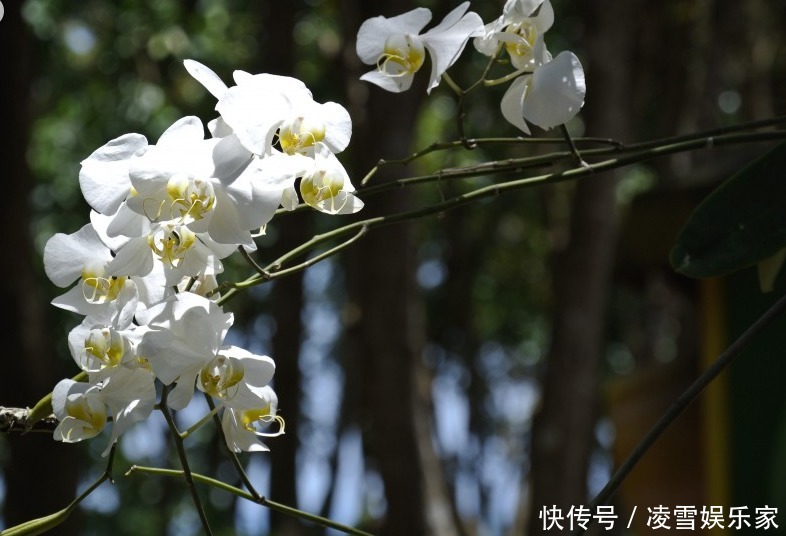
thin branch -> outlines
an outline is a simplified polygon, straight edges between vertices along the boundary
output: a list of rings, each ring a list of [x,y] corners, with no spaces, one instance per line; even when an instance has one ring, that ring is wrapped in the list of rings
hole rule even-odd
[[[577,145],[588,143],[610,145],[609,149],[583,150],[584,155],[602,156],[627,151],[640,151],[666,145],[700,139],[709,139],[716,136],[782,125],[786,122],[786,116],[777,116],[771,118],[715,128],[695,133],[630,144],[626,144],[620,141],[608,138],[588,137],[573,138],[573,142]],[[357,190],[367,193],[371,188],[363,188],[372,177],[380,168],[390,165],[404,165],[433,152],[463,147],[466,141],[474,146],[506,144],[562,144],[565,140],[561,137],[538,138],[521,137],[481,138],[470,138],[466,140],[457,140],[445,142],[436,142],[403,158],[397,159],[381,159],[367,174],[361,181],[361,187]],[[567,157],[562,151],[549,154],[535,157],[542,165],[553,164]],[[289,212],[282,209],[276,214]]]
[[[590,504],[589,510],[594,511],[598,506],[605,505],[618,489],[621,484],[644,455],[660,436],[718,375],[735,360],[749,342],[786,310],[786,295],[777,301],[723,352],[709,368],[698,377],[674,402],[637,445],[599,493]],[[580,529],[574,534],[579,535],[583,534],[587,529]]]
[[[58,425],[58,419],[52,414],[33,423],[30,422],[30,408],[17,408],[0,406],[0,433],[16,433],[39,432],[52,433]]]
[[[239,497],[296,518],[305,520],[327,528],[331,528],[347,534],[358,536],[374,536],[369,533],[333,521],[329,519],[296,509],[268,499],[264,497],[255,497],[245,491],[221,481],[196,473],[190,473],[193,479],[202,483],[231,493]],[[161,476],[174,477],[184,477],[183,471],[133,465],[126,474],[127,477],[136,472],[142,472]]]
[[[209,536],[213,535],[209,523],[209,522],[194,482],[190,468],[187,455],[184,444],[173,418],[172,414],[167,404],[168,395],[171,389],[170,386],[164,386],[159,409],[163,414],[172,434],[183,470],[180,474],[185,480],[205,533]]]
[[[510,191],[546,184],[551,184],[595,176],[601,172],[668,155],[700,149],[720,147],[725,145],[786,139],[786,130],[723,135],[689,139],[677,143],[662,145],[633,153],[627,153],[618,157],[592,163],[591,167],[579,167],[548,174],[523,178],[484,186],[463,194],[417,209],[358,221],[315,236],[278,259],[274,264],[282,264],[296,256],[301,255],[325,242],[356,232],[356,237],[318,256],[322,260],[342,249],[367,232],[374,228],[416,219],[436,214]],[[520,162],[517,158],[503,161],[444,170],[440,173],[402,179],[392,184],[400,186],[437,181],[449,177],[470,177],[507,172],[520,171]],[[258,273],[241,282],[225,284],[222,289],[230,289],[221,299],[221,304],[226,303],[238,290],[257,285],[267,280]],[[271,278],[277,275],[294,273],[314,264],[311,260],[300,265],[270,273]]]
[[[382,167],[394,165],[406,165],[418,159],[434,152],[465,147],[468,142],[474,148],[484,145],[503,145],[507,144],[522,145],[549,145],[562,144],[566,141],[560,137],[528,137],[518,136],[516,137],[469,138],[463,140],[456,140],[444,142],[436,142],[403,158],[395,159],[381,159],[367,174],[360,182],[361,190],[366,191],[362,188]],[[614,150],[622,150],[626,147],[623,142],[609,138],[593,137],[577,137],[572,139],[576,145],[595,144],[608,145]],[[553,153],[549,155],[542,155],[541,159],[545,156],[562,158],[561,153]]]
[[[574,156],[575,162],[577,166],[589,167],[588,165],[584,160],[580,154],[575,144],[573,139],[568,130],[566,124],[561,124],[560,128],[566,141],[568,144],[571,151]]]
[[[213,412],[213,419],[217,429],[219,440],[223,445],[231,461],[241,480],[255,502],[260,502],[265,498],[257,492],[236,454],[227,444],[221,420],[217,413]],[[204,396],[212,412],[216,407],[212,397],[205,393]]]
[[[238,290],[258,284],[262,280],[271,280],[301,271],[323,260],[336,254],[364,236],[368,232],[369,226],[361,222],[360,228],[354,236],[332,248],[317,255],[301,263],[285,269],[280,269],[281,265],[293,258],[306,252],[315,246],[329,239],[322,235],[315,235],[312,239],[282,256],[265,268],[260,267],[256,262],[252,264],[259,274],[241,283],[227,284],[229,290],[223,294],[218,303],[223,304],[233,296]]]
[[[749,129],[734,129],[730,131],[725,128],[714,131],[708,131],[702,136],[689,135],[608,148],[582,150],[582,156],[605,157],[611,155],[617,155],[621,157],[629,157],[624,165],[635,163],[664,155],[724,145],[784,139],[786,131],[778,130],[764,132],[734,133]],[[449,179],[468,178],[504,172],[519,172],[526,169],[553,165],[562,160],[576,157],[571,151],[561,151],[542,155],[493,161],[459,167],[443,169],[436,173],[409,177],[357,190],[365,197],[396,188]],[[780,122],[786,123],[786,117],[782,117]],[[564,143],[564,139],[558,138],[559,143]],[[596,163],[592,162],[592,168],[596,167]]]
[[[451,88],[456,93],[458,101],[457,104],[457,111],[456,115],[457,131],[461,145],[468,150],[474,150],[477,146],[471,143],[466,136],[464,127],[465,109],[465,98],[467,94],[446,72],[442,74],[442,78]]]

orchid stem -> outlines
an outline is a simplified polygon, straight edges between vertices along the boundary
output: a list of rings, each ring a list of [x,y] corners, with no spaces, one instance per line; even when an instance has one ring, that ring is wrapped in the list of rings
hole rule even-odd
[[[168,395],[171,390],[170,386],[165,385],[163,388],[160,406],[160,410],[164,416],[167,423],[172,433],[182,468],[181,476],[185,479],[187,487],[192,497],[192,500],[197,511],[203,528],[207,536],[212,536],[212,532],[201,499],[194,483],[194,479],[189,464],[187,455],[183,441],[178,430],[171,412],[167,404]]]
[[[213,405],[211,405],[211,411],[204,416],[196,423],[190,427],[185,431],[179,434],[180,438],[184,440],[197,430],[203,426],[217,414],[220,408]],[[209,395],[204,395],[209,398]]]
[[[567,128],[565,124],[561,124],[560,127],[564,137],[568,144],[570,149],[574,156],[577,166],[584,167],[589,167],[589,163],[588,165],[581,156]]]
[[[196,473],[191,473],[190,477],[195,481],[229,492],[239,497],[288,515],[311,522],[324,527],[334,529],[355,536],[372,536],[371,534],[333,521],[329,519],[278,503],[261,496],[254,497],[252,494],[218,480]],[[174,477],[181,477],[185,476],[183,471],[133,465],[125,475],[129,476],[135,472],[142,472],[161,476]]]

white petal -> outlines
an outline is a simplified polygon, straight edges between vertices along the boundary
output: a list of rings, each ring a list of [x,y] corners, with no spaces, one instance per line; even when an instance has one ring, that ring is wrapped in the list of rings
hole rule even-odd
[[[128,161],[138,152],[147,147],[147,141],[145,137],[139,134],[126,134],[109,142],[97,150],[81,163],[79,178],[80,187],[84,197],[90,206],[101,213],[114,213],[119,205],[127,195],[130,187],[130,181],[128,175]]]
[[[563,124],[575,116],[583,106],[586,89],[584,74],[580,61],[572,52],[563,51],[551,61],[539,67],[533,74],[531,91],[524,102],[522,110],[523,117],[528,121],[542,128],[547,129]]]
[[[72,387],[76,382],[70,379],[63,379],[57,383],[52,392],[52,402],[53,412],[58,419],[61,420],[65,417],[65,406],[69,392],[70,392]]]
[[[324,142],[334,153],[338,153],[344,150],[348,145],[350,141],[352,130],[352,123],[351,118],[347,110],[342,106],[334,102],[327,102],[321,105],[320,110],[326,124],[326,136]]]
[[[297,178],[301,176],[313,167],[313,159],[298,153],[291,155],[283,153],[276,153],[266,157],[254,160],[246,169],[238,180],[248,180],[256,192],[281,191],[294,183]]]
[[[186,59],[184,65],[187,71],[214,96],[219,100],[228,88],[227,86],[214,71],[194,60]]]
[[[525,93],[528,88],[528,84],[531,79],[531,75],[524,75],[515,79],[508,88],[502,98],[500,107],[503,117],[512,124],[527,134],[531,133],[523,117],[522,110]]]
[[[384,49],[385,41],[392,35],[404,35],[408,34],[417,35],[431,19],[431,11],[426,8],[420,7],[395,17],[387,18],[380,16],[374,17],[364,21],[358,31],[356,46],[356,51],[362,62],[371,65],[376,64]]]
[[[232,128],[228,126],[221,116],[220,116],[215,119],[211,120],[207,125],[209,131],[213,137],[217,138],[221,138],[229,135],[233,133]]]
[[[321,211],[329,214],[338,215],[352,214],[361,210],[364,205],[363,201],[352,193],[345,191],[340,191],[337,195],[329,199],[320,202],[316,208]]]
[[[107,223],[106,231],[107,235],[105,239],[107,243],[113,250],[117,251],[131,238],[147,235],[150,229],[150,220],[144,215],[137,212],[130,207],[128,203],[139,200],[133,196],[128,202],[121,205],[116,214],[112,216]]]
[[[503,7],[503,13],[509,22],[517,22],[524,18],[529,18],[541,4],[543,4],[544,0],[508,0]]]
[[[441,24],[430,30],[423,35],[423,41],[430,54],[432,66],[431,78],[427,89],[427,93],[438,84],[442,75],[458,58],[471,37],[480,35],[483,30],[483,22],[479,15],[473,12],[468,13],[459,18],[467,8],[470,2],[465,2],[449,13]]]
[[[102,397],[112,413],[113,419],[112,432],[109,445],[101,455],[105,457],[118,438],[131,424],[146,419],[153,410],[156,396],[155,385],[155,376],[148,370],[141,368],[130,369],[122,367],[112,371],[102,390]]]
[[[117,253],[108,266],[108,270],[112,275],[141,276],[147,275],[153,268],[154,261],[152,251],[148,245],[146,237],[139,237],[131,240],[122,247]]]
[[[541,35],[550,29],[554,22],[555,16],[553,8],[549,0],[544,0],[540,7],[538,13],[534,19],[535,24],[538,30]]]
[[[374,84],[386,90],[396,93],[408,90],[411,86],[414,79],[414,73],[409,73],[399,76],[391,76],[381,72],[377,69],[376,69],[361,76],[360,79]]]
[[[499,45],[499,40],[494,36],[504,28],[504,22],[502,16],[496,20],[484,26],[483,33],[482,35],[477,37],[473,40],[473,44],[477,51],[487,56],[493,56],[496,52]]]
[[[266,92],[243,90],[240,85],[229,89],[216,108],[244,146],[250,152],[257,155],[267,154],[270,150],[276,130],[283,121],[285,117],[289,116],[290,104],[288,100],[282,93],[271,91]]]
[[[194,116],[187,116],[179,119],[169,126],[159,138],[156,144],[157,147],[175,147],[186,144],[196,143],[204,139],[204,127],[200,119]]]
[[[259,228],[259,224],[245,229],[244,223],[238,210],[248,210],[253,201],[252,191],[248,191],[241,197],[242,192],[235,190],[234,196],[230,196],[222,189],[215,189],[217,206],[210,219],[208,231],[211,238],[217,242],[223,244],[253,246],[254,243],[250,233],[251,229]]]
[[[61,233],[56,234],[49,239],[45,245],[43,258],[45,271],[50,280],[59,287],[66,287],[80,277],[86,265],[96,263],[102,264],[111,261],[111,255],[109,250],[101,241],[98,234],[90,223],[76,232],[69,235]]]

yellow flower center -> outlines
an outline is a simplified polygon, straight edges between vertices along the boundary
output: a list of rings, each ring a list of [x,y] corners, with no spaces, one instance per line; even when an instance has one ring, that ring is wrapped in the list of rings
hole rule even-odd
[[[87,356],[95,358],[103,364],[103,367],[114,367],[120,364],[124,355],[125,345],[124,338],[117,331],[109,327],[101,329],[92,329],[85,339],[84,345]]]
[[[107,421],[106,407],[100,401],[94,400],[92,402],[86,397],[81,396],[67,399],[64,407],[66,414],[65,420],[69,418],[82,422],[81,430],[83,433],[80,438],[73,438],[76,440],[93,437],[101,432]],[[72,432],[76,431],[74,427],[69,427],[65,439],[67,441],[71,440]]]
[[[84,267],[82,271],[82,281],[83,295],[86,301],[93,304],[102,304],[116,300],[127,280],[127,276],[114,277],[105,277],[105,271],[106,263],[94,263]]]
[[[282,125],[278,134],[281,150],[286,153],[291,155],[324,140],[326,132],[326,125],[321,121],[315,118],[297,117],[297,118]]]
[[[217,398],[227,399],[232,398],[237,391],[236,387],[242,380],[244,376],[244,368],[239,359],[224,356],[219,354],[200,370],[200,381],[203,388],[206,393]]]
[[[395,35],[388,38],[385,43],[383,52],[377,61],[378,69],[386,75],[395,76],[400,76],[408,74],[412,74],[419,70],[423,64],[425,59],[425,48],[421,41],[408,34],[406,35]]]
[[[338,173],[325,170],[320,170],[310,176],[304,177],[301,181],[300,188],[303,199],[309,205],[314,206],[321,202],[334,197],[341,191],[344,185],[344,178]]]
[[[275,437],[285,433],[285,422],[282,416],[271,414],[271,407],[268,405],[262,408],[249,409],[237,411],[237,419],[242,428],[249,432],[253,433],[258,436],[271,437]],[[261,427],[269,424],[276,421],[279,425],[279,430],[274,432],[261,432],[257,426]]]
[[[214,208],[216,200],[215,193],[212,185],[208,180],[190,178],[184,175],[175,175],[168,181],[167,192],[172,202],[172,218],[179,217],[181,221],[186,224],[203,218]]]
[[[186,227],[182,225],[170,222],[165,224],[158,226],[156,230],[148,235],[148,245],[153,251],[164,263],[177,268],[182,262],[187,252],[196,243],[196,235]]]
[[[514,65],[518,68],[525,68],[528,63],[533,59],[534,46],[539,33],[537,28],[532,19],[526,19],[518,23],[512,24],[505,29],[505,32],[513,34],[519,38],[514,41],[509,41],[505,42],[506,49]]]

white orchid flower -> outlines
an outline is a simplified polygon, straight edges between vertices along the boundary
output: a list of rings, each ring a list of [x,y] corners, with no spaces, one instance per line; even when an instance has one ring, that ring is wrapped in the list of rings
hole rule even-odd
[[[111,310],[103,311],[95,315],[86,316],[81,323],[70,331],[68,337],[68,345],[72,356],[79,368],[90,374],[91,381],[97,381],[104,378],[113,373],[115,368],[122,366],[130,368],[141,366],[147,366],[144,358],[139,358],[136,352],[136,346],[139,342],[140,334],[137,329],[137,325],[133,323],[135,311],[128,309],[122,314],[114,314]]]
[[[301,81],[294,78],[267,74],[250,74],[243,71],[234,71],[236,86],[229,87],[209,68],[193,60],[185,60],[184,64],[189,73],[219,100],[215,108],[221,115],[220,121],[212,124],[210,129],[214,136],[221,137],[233,132],[250,152],[261,157],[271,154],[273,145],[277,140],[282,151],[291,154],[302,151],[318,142],[323,142],[336,154],[347,148],[351,135],[351,119],[346,109],[335,102],[319,103],[314,100],[310,91]]]
[[[549,0],[508,0],[503,8],[503,13],[499,18],[485,26],[483,34],[473,40],[473,44],[478,51],[488,56],[494,56],[497,52],[500,45],[504,45],[511,59],[513,66],[519,70],[531,70],[551,59],[543,41],[544,35],[553,24],[554,20],[554,13],[553,8]]]
[[[54,439],[68,443],[76,442],[96,436],[101,432],[108,420],[108,411],[97,387],[84,382],[76,382],[70,379],[64,379],[57,384],[52,393],[52,401],[53,411],[59,422],[53,434]]]
[[[137,347],[138,354],[147,359],[156,376],[165,384],[177,383],[169,396],[169,405],[174,409],[183,409],[193,397],[195,382],[202,369],[215,358],[233,321],[233,314],[224,312],[222,308],[207,298],[191,293],[179,293],[145,311],[138,313],[136,319],[142,328],[140,341]]]
[[[313,151],[313,167],[301,178],[300,187],[300,192],[304,202],[322,212],[330,214],[348,214],[355,213],[362,209],[364,203],[354,195],[354,188],[346,171],[334,154],[322,144],[317,144]]]
[[[390,18],[379,16],[366,20],[359,28],[356,45],[357,54],[364,63],[378,67],[374,70],[360,77],[391,92],[402,92],[410,88],[415,74],[424,64],[427,50],[431,59],[431,74],[427,89],[427,93],[438,85],[442,75],[457,60],[470,38],[482,34],[483,20],[474,12],[465,13],[470,2],[463,2],[448,14],[440,24],[421,35],[421,31],[432,18],[430,9],[420,7],[398,16]]]
[[[115,277],[110,274],[108,267],[113,257],[110,249],[104,244],[93,224],[89,223],[73,234],[57,233],[48,240],[44,249],[44,266],[46,274],[55,285],[64,288],[79,280],[79,284],[52,301],[55,306],[84,315],[95,315],[111,309],[112,314],[133,315],[139,301],[139,293],[135,282],[127,277]]]
[[[53,434],[54,439],[65,442],[76,442],[96,436],[100,433],[108,421],[108,416],[112,417],[113,427],[109,445],[102,455],[107,455],[111,447],[128,427],[135,422],[146,419],[153,410],[156,396],[155,387],[155,378],[150,370],[142,367],[130,368],[118,367],[112,374],[96,382],[76,382],[70,379],[61,380],[55,387],[52,394],[52,403],[53,411],[59,422]]]
[[[203,139],[204,129],[197,118],[185,118],[172,125],[156,146],[151,146],[145,153],[131,162],[129,173],[134,190],[125,203],[131,210],[146,217],[152,222],[173,221],[185,226],[195,233],[205,233],[216,243],[236,246],[241,245],[252,250],[256,248],[251,231],[260,228],[272,218],[281,200],[273,196],[255,194],[253,184],[243,172],[255,160],[233,134],[222,138]],[[120,232],[118,225],[112,225],[112,231],[129,234],[127,228]]]
[[[277,408],[277,398],[275,393],[269,386],[258,391],[255,403],[244,408],[225,407],[222,417],[222,427],[228,447],[234,452],[252,452],[269,451],[268,447],[262,442],[263,438],[275,437],[284,433],[284,420],[276,414]],[[265,431],[271,423],[278,425],[279,429],[271,431]]]
[[[552,60],[536,68],[532,74],[520,76],[513,81],[501,100],[501,111],[506,120],[529,135],[530,133],[527,121],[544,129],[549,129],[567,122],[577,114],[583,105],[586,91],[584,72],[579,60],[572,52],[563,51]]]
[[[257,355],[236,346],[223,346],[217,351],[214,357],[201,368],[197,382],[197,387],[202,391],[219,400],[222,405],[235,408],[246,408],[256,405],[258,397],[263,395],[275,372],[275,363],[269,356]]]
[[[161,269],[164,275],[164,284],[171,287],[179,285],[183,278],[215,275],[224,271],[221,260],[237,250],[235,244],[220,244],[214,241],[205,233],[196,234],[186,226],[175,221],[166,221],[151,224],[148,231],[142,236],[131,239],[117,251],[115,256],[107,267],[108,273],[114,276],[135,276],[146,277]]]

